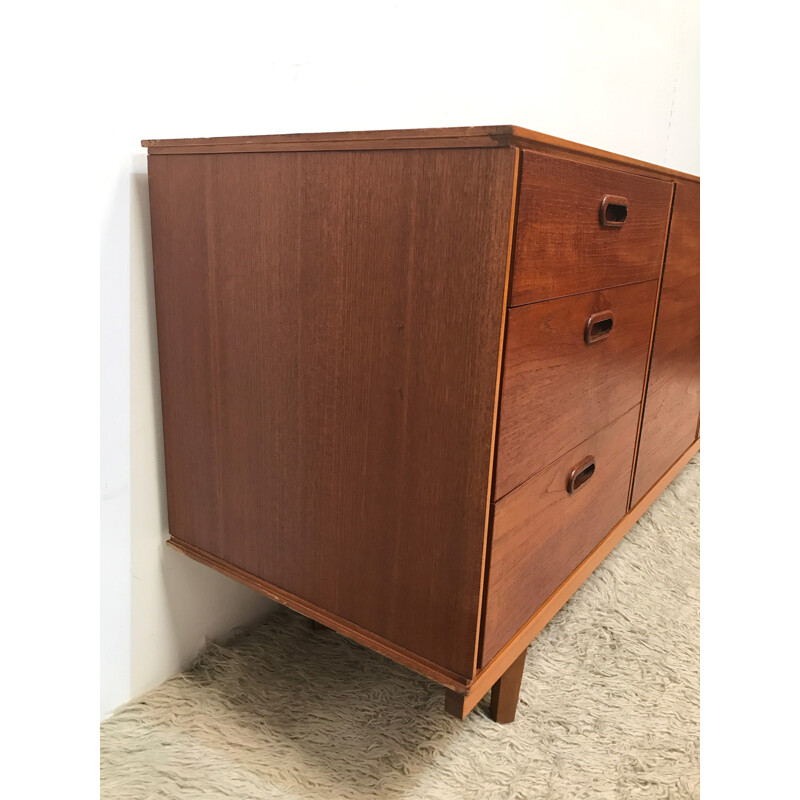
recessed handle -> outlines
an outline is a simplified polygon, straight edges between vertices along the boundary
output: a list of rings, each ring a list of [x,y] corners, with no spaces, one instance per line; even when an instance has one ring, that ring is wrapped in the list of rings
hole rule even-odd
[[[606,310],[591,315],[588,319],[585,326],[584,335],[585,341],[587,345],[591,345],[608,337],[612,333],[614,322],[614,316],[612,310]]]
[[[619,228],[625,223],[628,213],[628,200],[622,196],[605,195],[602,199],[600,206],[600,224],[604,227],[614,227]]]
[[[567,492],[571,495],[588,482],[594,473],[596,468],[596,464],[594,456],[587,456],[570,471],[567,482]]]

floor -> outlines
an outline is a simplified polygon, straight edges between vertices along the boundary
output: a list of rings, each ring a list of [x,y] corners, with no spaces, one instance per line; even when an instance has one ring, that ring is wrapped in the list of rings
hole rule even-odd
[[[530,646],[516,722],[501,727],[487,717],[488,696],[463,723],[444,714],[441,687],[328,630],[314,632],[301,616],[282,609],[259,628],[224,645],[210,644],[191,671],[177,676],[119,711],[101,725],[101,797],[116,800],[139,798],[334,798],[457,798],[461,800],[679,798],[699,798],[699,455],[692,460],[633,529]]]

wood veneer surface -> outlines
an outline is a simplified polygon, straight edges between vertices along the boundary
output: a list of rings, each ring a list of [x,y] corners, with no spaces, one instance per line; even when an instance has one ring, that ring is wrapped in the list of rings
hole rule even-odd
[[[466,690],[454,689],[465,695],[461,705],[464,716],[472,710],[495,683],[508,669],[552,618],[618,543],[664,489],[677,475],[700,447],[699,438],[689,447],[651,489],[609,532],[592,551],[572,572],[490,661],[482,666]]]
[[[657,286],[656,280],[509,309],[497,438],[498,442],[494,499],[502,497],[559,456],[608,424],[641,401]],[[614,312],[614,325],[609,337],[588,346],[584,339],[585,324],[592,314],[607,310]]]
[[[453,672],[468,677],[474,673],[501,336],[505,310],[509,239],[517,153],[508,149],[250,153],[149,158],[157,312],[170,530],[176,537]]]
[[[677,183],[675,191],[674,205],[658,310],[632,497],[632,506],[639,500],[699,434],[700,380],[700,185],[689,183]]]
[[[523,150],[510,305],[515,306],[578,293],[659,278],[661,271],[672,190],[670,182]],[[600,204],[605,195],[623,196],[628,202],[628,217],[621,227],[604,227],[600,222]]]
[[[632,308],[651,321],[673,187],[678,181],[632,494],[636,515],[699,434],[699,190],[697,177],[512,126],[143,141],[150,151],[151,198],[170,528],[179,549],[457,690],[469,689],[460,717],[478,701],[471,696],[519,656],[520,642],[548,619],[591,556],[579,556],[619,520],[616,483],[629,485],[644,371],[633,365]],[[615,338],[576,349],[569,320],[604,307],[617,289],[631,292],[615,310]],[[555,471],[593,444],[604,466],[565,504],[557,495]],[[630,213],[624,227],[604,231],[597,221],[598,203],[604,193],[628,198]],[[487,548],[486,526],[501,376],[500,422],[492,540]],[[605,347],[605,371],[594,368],[585,351]],[[514,276],[509,298],[508,253],[516,230]],[[476,653],[478,625],[482,624],[482,653]]]
[[[481,655],[481,664],[486,665],[515,634],[626,513],[639,409],[637,405],[614,422],[543,469],[518,488],[492,506],[492,526]],[[572,495],[567,493],[567,481],[570,470],[588,456],[593,456],[596,464],[594,475]]]
[[[514,125],[485,126],[279,134],[221,137],[156,139],[144,139],[141,143],[152,154],[175,154],[213,152],[251,152],[316,150],[323,151],[337,150],[425,148],[517,147],[591,163],[603,163],[628,172],[697,181],[697,176],[611,152],[566,140]]]

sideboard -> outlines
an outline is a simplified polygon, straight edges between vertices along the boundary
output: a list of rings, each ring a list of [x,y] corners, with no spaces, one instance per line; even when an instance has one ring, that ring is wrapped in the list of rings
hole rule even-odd
[[[172,547],[445,686],[445,709],[462,719],[491,689],[491,716],[500,723],[514,720],[527,646],[699,448],[699,178],[511,126],[147,141],[169,529]]]

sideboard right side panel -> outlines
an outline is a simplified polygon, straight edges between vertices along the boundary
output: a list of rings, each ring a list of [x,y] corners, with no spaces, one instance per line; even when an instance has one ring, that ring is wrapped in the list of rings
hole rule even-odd
[[[692,182],[679,182],[676,190],[655,333],[631,506],[635,505],[692,443],[697,438],[700,392],[700,185]]]

